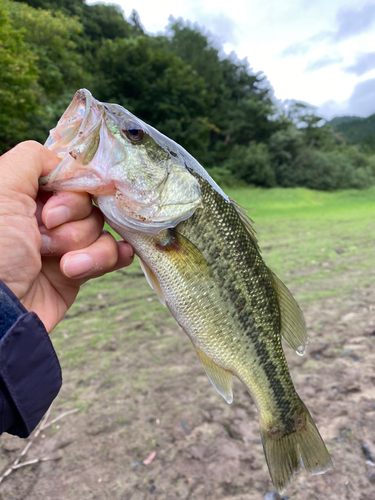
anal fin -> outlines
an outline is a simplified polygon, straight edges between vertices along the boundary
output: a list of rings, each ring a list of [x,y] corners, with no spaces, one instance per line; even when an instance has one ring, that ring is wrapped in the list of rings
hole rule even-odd
[[[219,394],[225,399],[228,404],[231,404],[233,400],[232,383],[233,376],[232,373],[220,367],[214,362],[198,348],[194,346],[197,353],[199,359],[202,364],[209,379],[212,384]]]
[[[308,342],[307,330],[305,320],[302,312],[292,294],[280,279],[270,270],[271,276],[278,299],[281,317],[281,334],[283,338],[299,355],[303,355]]]
[[[166,302],[164,294],[156,277],[152,270],[139,258],[140,265],[143,272],[148,282],[151,287],[156,293],[160,301],[163,306],[166,306]]]

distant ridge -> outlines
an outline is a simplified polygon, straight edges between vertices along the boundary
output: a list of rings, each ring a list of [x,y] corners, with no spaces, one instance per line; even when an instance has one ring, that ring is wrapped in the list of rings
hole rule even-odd
[[[350,144],[357,144],[362,146],[364,151],[371,153],[375,153],[375,114],[373,114],[366,118],[351,116],[346,116],[336,117],[327,122],[334,130],[336,132],[342,133]]]
[[[334,118],[327,122],[330,126],[333,126],[339,123],[357,121],[362,119],[364,119],[358,116],[347,115],[345,116],[340,116],[334,117]]]

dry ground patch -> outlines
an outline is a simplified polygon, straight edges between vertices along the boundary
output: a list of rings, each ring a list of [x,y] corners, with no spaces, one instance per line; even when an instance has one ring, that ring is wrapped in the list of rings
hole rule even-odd
[[[261,500],[272,489],[260,441],[256,408],[241,383],[235,383],[233,404],[229,406],[212,388],[187,338],[159,302],[136,265],[86,285],[76,303],[52,335],[63,369],[64,385],[52,409],[51,418],[73,409],[79,409],[42,432],[28,452],[26,459],[49,456],[52,460],[17,469],[0,484],[0,500],[62,500],[102,499],[149,500],[201,499],[206,500]],[[322,476],[308,477],[301,472],[286,493],[289,500],[373,500],[375,496],[375,286],[375,225],[373,221],[375,206],[369,197],[348,205],[346,210],[324,210],[325,195],[296,189],[293,202],[282,214],[277,207],[267,214],[262,192],[249,193],[248,207],[253,210],[265,259],[293,291],[305,312],[310,334],[310,344],[304,357],[299,357],[286,346],[288,362],[298,392],[309,408],[332,454],[335,470]],[[0,467],[3,472],[25,446],[25,441],[3,434],[0,443]],[[154,452],[154,458],[147,466],[142,462]],[[322,197],[313,204],[311,196]],[[237,198],[246,195],[239,191]]]

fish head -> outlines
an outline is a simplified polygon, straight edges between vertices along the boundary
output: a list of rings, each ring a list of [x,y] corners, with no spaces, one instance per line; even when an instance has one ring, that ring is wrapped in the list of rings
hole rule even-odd
[[[65,191],[84,191],[90,193],[109,222],[126,229],[153,235],[164,229],[175,226],[181,221],[190,217],[198,207],[202,207],[202,199],[197,175],[193,175],[195,160],[181,147],[119,105],[103,103],[96,100],[87,89],[78,90],[72,102],[62,116],[55,128],[51,130],[45,146],[56,153],[61,159],[59,165],[48,175],[40,179],[40,186],[42,190]]]

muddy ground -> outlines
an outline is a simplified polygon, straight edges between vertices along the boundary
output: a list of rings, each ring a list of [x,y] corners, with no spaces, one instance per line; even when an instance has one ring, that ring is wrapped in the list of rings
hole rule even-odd
[[[87,499],[164,500],[186,499],[264,500],[276,500],[263,455],[255,405],[240,382],[234,384],[234,403],[228,406],[210,385],[187,338],[158,302],[136,266],[84,287],[79,300],[53,334],[53,339],[63,366],[64,385],[51,411],[50,420],[68,411],[77,409],[40,433],[22,461],[43,458],[52,459],[14,470],[0,485],[0,500],[77,500]],[[309,326],[310,342],[305,357],[299,357],[285,346],[290,369],[298,392],[309,408],[332,455],[335,470],[320,476],[308,477],[302,470],[285,494],[289,500],[375,500],[375,288],[371,286],[375,279],[375,269],[357,259],[347,260],[344,241],[336,250],[337,258],[334,263],[328,259],[281,275],[300,300]],[[0,469],[3,473],[24,448],[26,441],[4,434],[1,438]],[[310,299],[312,291],[326,289],[339,291]],[[335,272],[338,260],[347,264],[347,272]],[[363,236],[373,249],[374,230]]]

